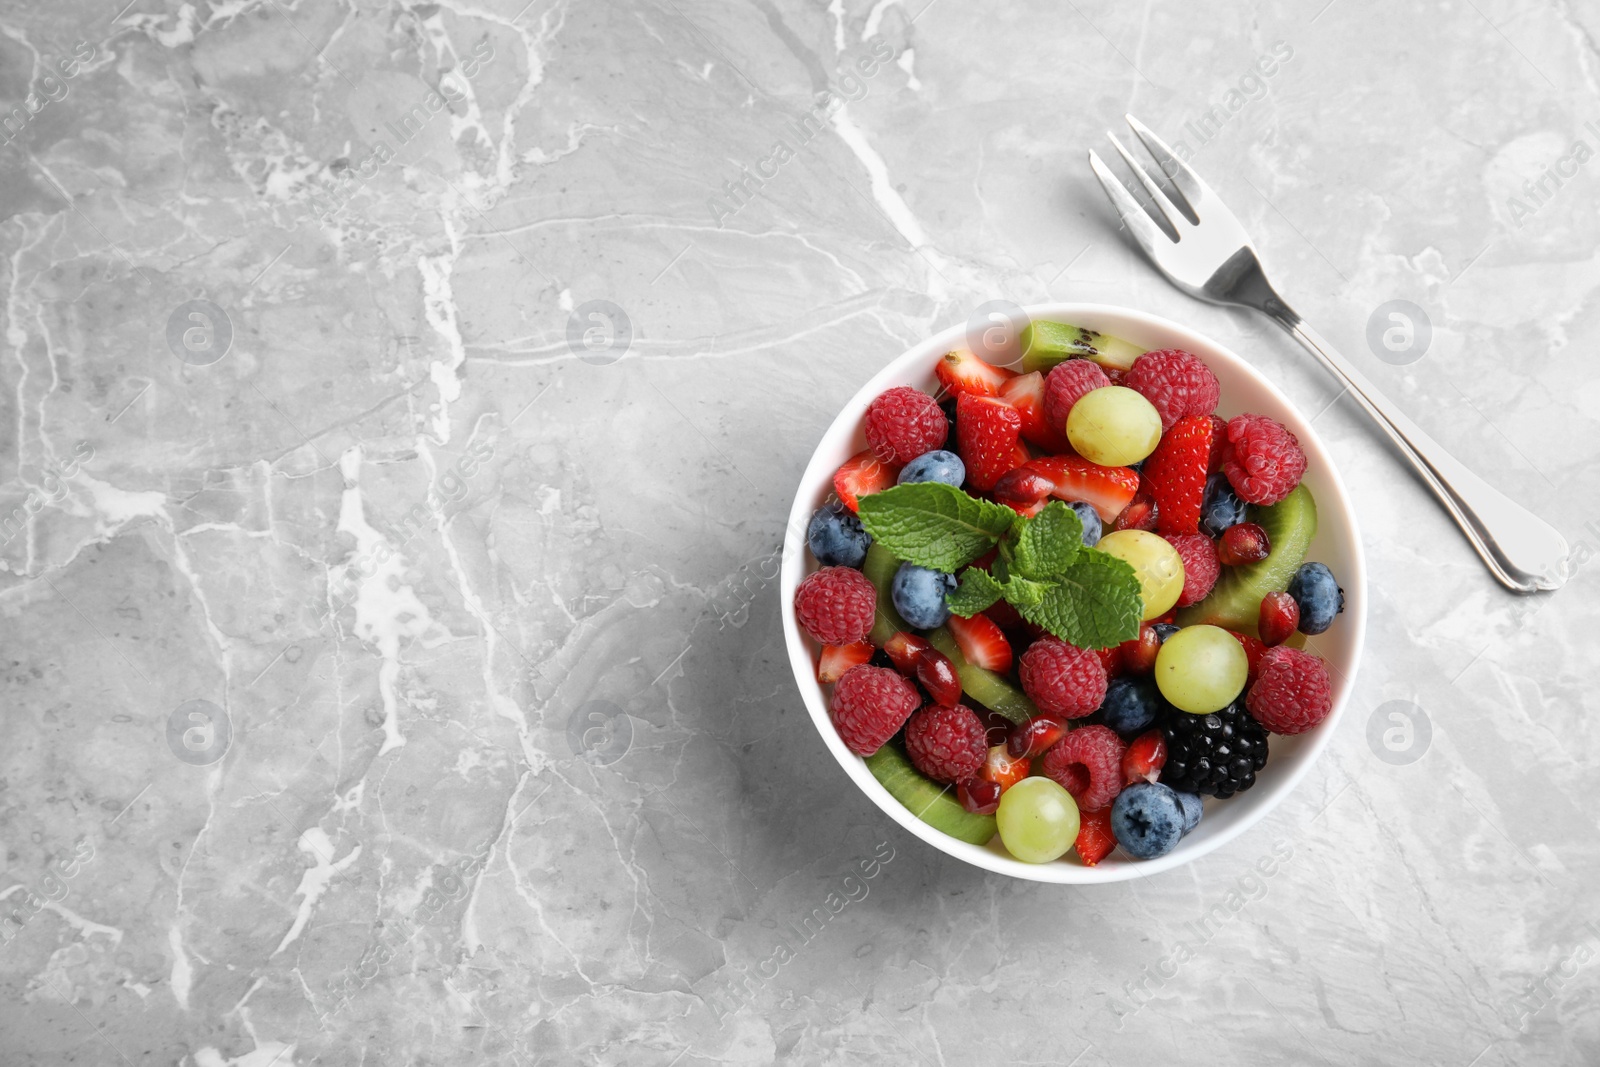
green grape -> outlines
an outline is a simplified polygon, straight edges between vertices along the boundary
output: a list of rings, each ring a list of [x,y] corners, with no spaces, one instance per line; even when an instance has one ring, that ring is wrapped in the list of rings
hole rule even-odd
[[[1181,629],[1166,640],[1158,652],[1155,669],[1156,682],[1163,697],[1180,710],[1196,714],[1208,714],[1225,708],[1239,696],[1247,682],[1249,663],[1243,645],[1225,629],[1209,625],[1193,625]]]
[[[1031,863],[1045,863],[1060,857],[1074,845],[1079,830],[1080,818],[1077,805],[1071,794],[1053,780],[1045,777],[1028,777],[1002,793],[996,816],[1001,841],[1014,858]]]
[[[1123,466],[1143,460],[1154,450],[1161,438],[1162,428],[1159,414],[1146,398],[1134,390],[1119,386],[1107,386],[1088,392],[1072,406],[1065,427],[1067,437],[1076,451],[1091,462],[1106,466]]]
[[[1140,581],[1144,607],[1142,618],[1146,621],[1160,617],[1173,608],[1182,592],[1184,584],[1184,570],[1181,558],[1170,542],[1154,533],[1129,528],[1104,535],[1095,547],[1127,562],[1134,570]]]

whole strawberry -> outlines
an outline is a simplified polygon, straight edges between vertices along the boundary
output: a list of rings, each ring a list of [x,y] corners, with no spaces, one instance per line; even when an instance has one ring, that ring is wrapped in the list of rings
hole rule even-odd
[[[1303,733],[1322,723],[1331,712],[1331,679],[1325,662],[1316,655],[1286,646],[1266,649],[1260,658],[1258,677],[1246,696],[1246,709],[1259,723],[1273,733],[1288,735]]]
[[[989,492],[1003,475],[1027,460],[1027,455],[1020,443],[1021,418],[1017,410],[1000,399],[963,393],[957,400],[957,423],[959,454],[965,465],[969,486],[980,492]]]
[[[1174,424],[1145,462],[1142,470],[1144,487],[1153,499],[1156,508],[1158,533],[1166,534],[1193,534],[1198,532],[1212,447],[1213,425],[1209,416],[1186,416]]]

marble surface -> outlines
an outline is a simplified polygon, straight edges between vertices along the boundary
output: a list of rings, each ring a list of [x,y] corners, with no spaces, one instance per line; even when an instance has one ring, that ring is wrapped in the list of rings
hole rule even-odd
[[[949,0],[657,2],[297,0],[58,0],[0,7],[0,319],[0,598],[5,738],[0,750],[0,1061],[10,1065],[1057,1063],[1201,1062],[1583,1064],[1600,1061],[1594,680],[1600,536],[1599,12],[1572,0],[1381,5],[1362,0],[967,5]],[[1100,890],[1024,884],[956,865],[903,832],[848,785],[805,716],[781,646],[773,567],[794,485],[822,428],[876,367],[989,300],[1104,300],[1182,319],[1257,361],[1315,420],[1351,485],[1372,572],[1371,638],[1354,703],[1324,759],[1290,801],[1233,845],[1177,872]],[[1565,532],[1574,547],[1569,587],[1534,601],[1505,595],[1323,374],[1260,318],[1196,304],[1161,282],[1120,237],[1082,158],[1128,110],[1181,141],[1258,240],[1294,303],[1439,439]],[[1374,348],[1395,299],[1427,316],[1429,343]]]

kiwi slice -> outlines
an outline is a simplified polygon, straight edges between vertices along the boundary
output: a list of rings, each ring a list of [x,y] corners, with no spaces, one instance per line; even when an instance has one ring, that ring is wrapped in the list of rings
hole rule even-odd
[[[927,639],[933,647],[951,660],[955,667],[964,692],[988,708],[999,713],[1015,723],[1021,723],[1040,713],[1035,704],[1019,689],[999,674],[966,661],[948,628],[941,626],[927,633]]]
[[[978,815],[966,811],[956,798],[954,787],[941,787],[918,772],[906,756],[892,745],[886,744],[865,761],[875,778],[898,801],[920,819],[935,828],[960,840],[977,845],[986,844],[998,831],[994,815]]]
[[[1019,338],[1022,350],[1021,369],[1023,373],[1038,371],[1046,373],[1057,364],[1071,358],[1087,358],[1103,366],[1126,370],[1145,350],[1120,338],[1064,323],[1039,319],[1024,327]]]
[[[1176,615],[1177,625],[1212,624],[1252,636],[1259,636],[1258,628],[1260,601],[1267,593],[1283,591],[1302,562],[1317,530],[1317,508],[1310,490],[1302,483],[1279,503],[1267,507],[1251,506],[1250,519],[1263,527],[1268,535],[1270,552],[1267,558],[1258,563],[1237,567],[1226,567],[1213,590],[1202,602],[1179,610]]]
[[[893,605],[891,588],[893,579],[902,562],[876,541],[869,546],[861,571],[875,586],[877,594],[876,618],[868,638],[874,646],[881,647],[897,631],[910,631],[910,627],[897,612]]]

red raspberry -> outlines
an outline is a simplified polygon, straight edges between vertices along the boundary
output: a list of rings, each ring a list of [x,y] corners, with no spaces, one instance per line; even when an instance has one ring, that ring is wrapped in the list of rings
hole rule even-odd
[[[873,627],[876,610],[876,590],[871,581],[853,567],[823,567],[801,581],[795,592],[795,610],[800,625],[812,638],[825,645],[849,645],[865,640]]]
[[[1211,451],[1213,427],[1209,417],[1185,416],[1172,426],[1142,467],[1142,485],[1154,501],[1158,530],[1163,534],[1195,534],[1198,530]]]
[[[1139,357],[1126,374],[1122,384],[1139,392],[1157,409],[1165,432],[1184,416],[1208,416],[1215,410],[1220,398],[1220,386],[1215,376],[1199,358],[1188,352],[1176,349],[1149,351]]]
[[[1331,681],[1327,666],[1320,657],[1291,647],[1277,646],[1266,650],[1260,657],[1258,678],[1246,696],[1246,708],[1254,718],[1271,732],[1288,735],[1303,733],[1323,722],[1331,711]]]
[[[1165,539],[1176,549],[1184,568],[1184,587],[1175,606],[1184,607],[1197,603],[1210,594],[1220,574],[1220,563],[1214,543],[1204,534],[1165,535]]]
[[[1072,406],[1088,392],[1111,384],[1105,372],[1096,364],[1086,359],[1072,359],[1059,364],[1051,370],[1045,380],[1044,413],[1046,420],[1058,430],[1063,429]]]
[[[1108,727],[1096,724],[1075,729],[1045,753],[1041,760],[1042,772],[1072,794],[1081,812],[1094,812],[1107,808],[1122,790],[1122,761],[1126,746],[1119,736]]]
[[[1228,422],[1227,434],[1231,451],[1221,466],[1229,482],[1242,499],[1252,504],[1269,505],[1279,502],[1298,485],[1306,469],[1307,461],[1295,435],[1275,420],[1265,416],[1242,414]]]
[[[912,684],[891,668],[860,665],[846,672],[835,686],[832,698],[833,719],[841,737],[852,751],[863,756],[870,756],[892,737],[921,703],[920,695]]]
[[[867,442],[873,453],[884,463],[903,464],[943,445],[948,436],[948,422],[937,402],[929,395],[913,387],[903,386],[889,389],[871,402],[866,411],[864,429]]]
[[[1032,643],[1019,660],[1019,678],[1027,695],[1046,713],[1070,719],[1088,715],[1098,708],[1105,697],[1108,679],[1104,664],[1096,653],[1078,648],[1052,636],[1044,636]]]
[[[977,776],[986,763],[989,752],[984,725],[972,709],[960,704],[952,706],[929,705],[912,715],[906,725],[905,741],[907,752],[914,766],[929,778],[942,783],[962,782]]]

